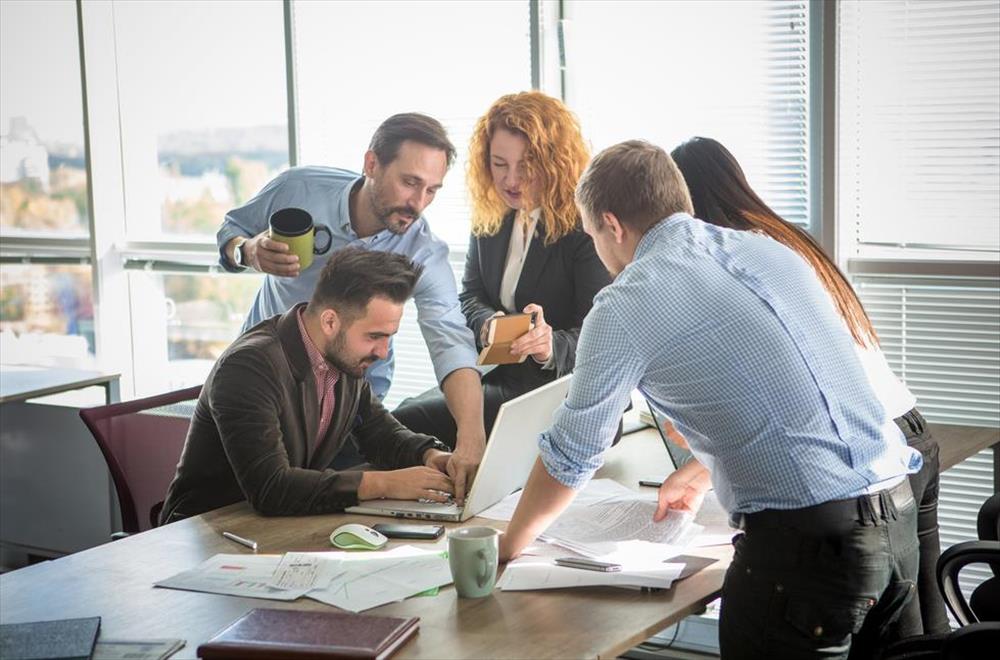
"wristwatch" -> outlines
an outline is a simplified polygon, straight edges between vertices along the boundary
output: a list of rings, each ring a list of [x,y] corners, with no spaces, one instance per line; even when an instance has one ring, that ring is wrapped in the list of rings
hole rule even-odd
[[[234,265],[241,269],[246,269],[249,265],[246,261],[246,257],[244,253],[243,248],[247,241],[246,237],[237,241],[234,250]]]

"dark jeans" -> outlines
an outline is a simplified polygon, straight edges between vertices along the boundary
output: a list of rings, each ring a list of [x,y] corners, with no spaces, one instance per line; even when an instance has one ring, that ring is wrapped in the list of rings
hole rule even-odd
[[[922,469],[909,477],[915,500],[918,504],[917,534],[919,542],[919,567],[917,596],[905,607],[898,624],[898,637],[905,637],[927,633],[934,634],[950,632],[950,627],[943,600],[936,581],[936,566],[940,551],[938,519],[939,471],[939,447],[921,414],[914,409],[895,420],[907,439],[908,444],[922,454],[924,463]]]
[[[807,508],[788,511],[769,510],[741,516],[740,524],[745,533],[736,537],[734,558],[723,584],[720,624],[720,647],[722,659],[873,658],[888,640],[888,630],[915,589],[918,558],[916,531],[917,510],[907,479],[893,489],[848,500],[834,501]]]

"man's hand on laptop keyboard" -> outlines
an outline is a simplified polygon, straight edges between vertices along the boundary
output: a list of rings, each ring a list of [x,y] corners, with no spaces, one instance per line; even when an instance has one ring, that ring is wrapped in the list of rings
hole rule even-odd
[[[454,491],[456,503],[462,505],[480,464],[485,450],[485,433],[481,430],[476,434],[459,434],[456,451],[451,454],[447,466],[447,472],[453,480],[455,487]]]
[[[358,490],[358,499],[363,500],[385,498],[383,499],[429,500],[435,502],[448,502],[454,491],[454,486],[450,477],[436,468],[424,466],[416,466],[397,470],[364,472]]]

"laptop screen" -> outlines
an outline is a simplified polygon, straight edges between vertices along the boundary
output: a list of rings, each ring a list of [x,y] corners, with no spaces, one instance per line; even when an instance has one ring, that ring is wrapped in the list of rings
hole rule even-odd
[[[664,423],[667,419],[659,410],[647,400],[647,405],[657,430],[664,444],[675,469],[679,468],[690,460],[694,455],[689,450],[681,447],[669,439],[666,434],[664,428]]]

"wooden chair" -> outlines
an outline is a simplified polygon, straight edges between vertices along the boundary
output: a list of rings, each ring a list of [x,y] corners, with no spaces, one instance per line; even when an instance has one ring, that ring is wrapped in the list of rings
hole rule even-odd
[[[198,398],[202,388],[197,386],[137,400],[79,410],[80,416],[96,440],[105,459],[116,489],[122,517],[122,529],[127,534],[134,534],[158,526],[158,519],[168,487],[174,475],[190,424],[190,411],[177,411],[176,404]]]

